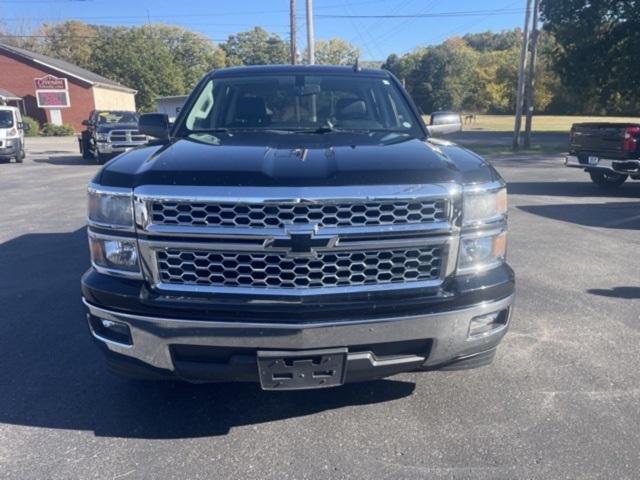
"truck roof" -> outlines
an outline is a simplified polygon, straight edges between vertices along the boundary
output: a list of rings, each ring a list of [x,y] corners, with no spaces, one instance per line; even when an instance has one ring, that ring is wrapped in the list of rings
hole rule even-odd
[[[231,67],[215,70],[210,73],[211,77],[215,78],[242,75],[267,74],[303,74],[310,75],[317,74],[358,75],[379,77],[382,78],[389,77],[389,71],[378,69],[363,68],[356,71],[353,66],[319,65],[259,65],[257,66],[247,66]]]

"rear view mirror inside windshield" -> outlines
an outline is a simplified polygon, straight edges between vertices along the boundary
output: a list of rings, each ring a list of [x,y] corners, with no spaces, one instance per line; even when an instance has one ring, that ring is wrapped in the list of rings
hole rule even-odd
[[[307,84],[300,86],[296,86],[296,96],[306,96],[320,94],[321,92],[321,88],[319,84]]]

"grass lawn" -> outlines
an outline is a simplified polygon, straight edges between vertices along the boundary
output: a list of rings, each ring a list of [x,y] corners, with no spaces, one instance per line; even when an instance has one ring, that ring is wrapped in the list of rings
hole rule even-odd
[[[640,117],[608,117],[586,116],[562,116],[541,115],[533,117],[533,132],[566,132],[568,133],[573,123],[588,122],[633,122],[640,123]],[[514,117],[509,115],[477,115],[475,123],[464,126],[464,130],[474,131],[513,132],[514,123]],[[524,128],[524,116],[523,118],[523,130]]]
[[[492,145],[483,144],[461,143],[463,146],[480,155],[491,155],[495,156],[508,155],[514,155],[514,151],[510,146],[498,144]],[[567,150],[566,144],[559,144],[541,145],[533,144],[529,149],[522,148],[516,151],[521,154],[565,154]]]

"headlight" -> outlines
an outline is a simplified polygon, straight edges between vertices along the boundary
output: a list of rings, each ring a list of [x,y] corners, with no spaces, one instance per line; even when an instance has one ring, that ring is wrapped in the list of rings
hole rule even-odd
[[[140,270],[139,265],[137,244],[134,238],[118,238],[98,235],[90,232],[89,237],[90,248],[92,263],[98,270],[105,269],[110,273],[115,273],[122,272],[123,275],[129,276],[138,274]]]
[[[465,190],[463,198],[463,222],[465,226],[481,223],[486,223],[499,220],[503,218],[507,212],[507,192],[505,187],[499,189],[490,191],[485,191]]]
[[[496,266],[504,262],[506,254],[506,231],[494,232],[488,233],[480,233],[461,237],[459,260],[458,263],[458,273],[470,273],[482,271]]]
[[[131,191],[127,189],[102,190],[93,187],[89,187],[88,214],[89,223],[104,227],[116,229],[133,230],[133,212]]]
[[[97,132],[96,135],[96,139],[99,141],[108,141],[109,137],[109,133],[107,132]]]

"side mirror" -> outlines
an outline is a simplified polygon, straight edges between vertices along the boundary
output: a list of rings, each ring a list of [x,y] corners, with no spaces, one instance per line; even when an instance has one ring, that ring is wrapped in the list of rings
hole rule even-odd
[[[86,120],[82,120],[81,124],[84,126],[90,126],[91,124],[91,122],[90,121],[85,119]]]
[[[19,127],[19,129],[21,129],[25,132],[26,132],[30,131],[31,127],[30,124],[22,122],[20,122]]]
[[[457,123],[452,124],[448,124],[430,125],[427,126],[428,133],[432,136],[446,135],[447,134],[454,133],[462,131],[462,125]]]
[[[140,133],[163,140],[168,140],[169,137],[170,127],[168,115],[159,113],[150,113],[141,115],[139,120],[138,129]]]

